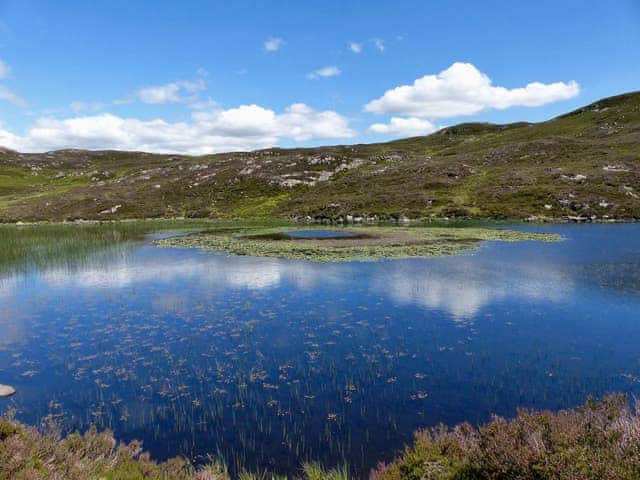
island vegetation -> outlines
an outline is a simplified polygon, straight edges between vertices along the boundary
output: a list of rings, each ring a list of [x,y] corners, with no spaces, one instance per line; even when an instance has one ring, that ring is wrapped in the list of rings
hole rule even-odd
[[[195,247],[241,255],[263,256],[318,261],[372,260],[384,258],[429,257],[453,255],[475,248],[482,241],[555,241],[560,239],[559,235],[531,233],[504,229],[471,227],[467,228],[376,226],[357,227],[344,230],[350,236],[321,238],[293,238],[287,235],[292,226],[269,227],[251,226],[222,228],[195,234],[167,238],[159,241],[159,245],[186,247]],[[333,232],[321,227],[314,227],[319,232]],[[307,230],[311,233],[315,230]]]

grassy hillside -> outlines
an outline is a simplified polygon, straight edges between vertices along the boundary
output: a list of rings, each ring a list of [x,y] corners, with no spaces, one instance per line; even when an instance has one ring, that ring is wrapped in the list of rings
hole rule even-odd
[[[640,219],[640,92],[605,99],[570,113],[542,123],[500,125],[469,123],[447,128],[431,135],[377,144],[298,149],[271,149],[252,152],[221,154],[196,157],[129,152],[64,150],[40,154],[25,154],[0,149],[0,221],[87,219],[109,219],[176,216],[227,218],[302,217],[318,218],[375,217],[381,218],[478,217],[521,219]]]

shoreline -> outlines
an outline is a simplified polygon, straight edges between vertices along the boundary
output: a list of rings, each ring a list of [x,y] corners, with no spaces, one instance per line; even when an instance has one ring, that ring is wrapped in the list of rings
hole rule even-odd
[[[443,217],[396,220],[368,220],[347,222],[338,220],[328,221],[281,217],[253,218],[232,218],[186,217],[131,217],[133,218],[109,219],[88,219],[25,221],[7,222],[0,220],[0,226],[27,226],[50,225],[96,225],[144,222],[161,222],[166,221],[187,222],[234,223],[255,223],[260,224],[275,222],[287,223],[291,225],[356,226],[391,226],[395,225],[408,226],[417,226],[442,223],[450,224],[527,225],[563,225],[586,224],[633,224],[640,223],[640,218],[612,218],[608,219],[598,218],[543,218],[529,219],[515,218],[511,219],[487,217]]]

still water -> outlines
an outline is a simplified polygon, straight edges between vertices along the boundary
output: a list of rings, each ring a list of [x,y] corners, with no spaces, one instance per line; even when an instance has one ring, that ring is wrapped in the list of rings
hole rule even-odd
[[[157,459],[180,454],[201,460],[210,454],[224,458],[233,468],[264,469],[285,473],[296,470],[302,461],[315,460],[327,465],[346,463],[361,476],[379,461],[388,460],[410,439],[415,429],[440,423],[483,422],[493,413],[512,416],[519,406],[556,409],[580,404],[588,397],[619,391],[640,395],[640,225],[540,226],[532,230],[561,233],[567,239],[559,243],[485,243],[478,251],[457,257],[323,264],[155,247],[150,239],[87,255],[84,259],[0,275],[0,383],[16,386],[18,394],[0,401],[0,411],[15,407],[19,420],[38,425],[51,417],[68,429],[85,429],[92,424],[113,429],[120,440],[140,439]]]

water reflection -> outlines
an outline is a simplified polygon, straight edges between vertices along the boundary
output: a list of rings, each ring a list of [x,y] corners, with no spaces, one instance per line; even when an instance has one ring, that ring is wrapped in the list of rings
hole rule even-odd
[[[348,284],[355,276],[364,274],[372,277],[370,287],[381,295],[389,296],[398,302],[418,305],[430,309],[444,310],[457,319],[470,319],[486,305],[509,298],[542,301],[561,301],[572,294],[573,280],[569,272],[552,264],[531,264],[526,261],[503,263],[480,255],[432,260],[401,260],[360,264],[325,264],[253,257],[231,257],[216,253],[206,254],[182,251],[178,256],[172,251],[145,247],[142,251],[124,250],[116,257],[94,259],[79,265],[75,264],[43,271],[40,275],[51,287],[66,289],[122,288],[151,283],[193,282],[201,288],[241,288],[250,290],[275,288],[284,283],[300,289],[312,289],[319,285],[342,284],[348,289]],[[16,284],[17,277],[8,277],[4,282]]]
[[[508,299],[524,301],[539,301],[558,302],[572,296],[573,284],[571,277],[565,272],[556,268],[552,265],[532,265],[528,263],[515,263],[503,264],[495,259],[492,261],[481,256],[477,256],[416,263],[412,262],[398,262],[388,263],[378,285],[379,289],[386,292],[399,302],[417,304],[429,309],[437,309],[447,311],[455,320],[467,320],[472,318],[485,306]]]
[[[233,465],[295,471],[301,460],[314,459],[329,464],[346,461],[359,473],[390,456],[419,427],[440,422],[482,421],[492,413],[512,414],[518,405],[557,408],[581,403],[587,395],[616,390],[640,393],[640,372],[638,311],[640,296],[619,286],[633,282],[635,268],[616,269],[615,265],[638,265],[640,229],[632,225],[618,231],[618,249],[603,255],[600,245],[613,234],[609,229],[559,229],[570,238],[562,244],[489,244],[475,254],[442,259],[326,264],[217,254],[130,244],[102,253],[0,277],[0,378],[18,388],[18,394],[1,406],[17,408],[19,418],[34,424],[49,416],[72,430],[93,424],[114,429],[122,439],[141,438],[156,456],[182,454],[197,457],[219,452]]]

